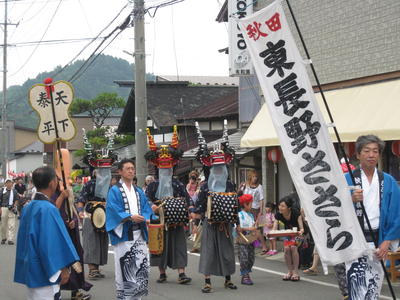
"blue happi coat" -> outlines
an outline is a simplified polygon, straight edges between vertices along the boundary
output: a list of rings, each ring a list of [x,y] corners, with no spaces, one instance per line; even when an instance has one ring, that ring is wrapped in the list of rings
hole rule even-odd
[[[65,267],[71,266],[74,262],[79,261],[79,257],[72,242],[57,208],[47,200],[43,196],[43,200],[34,200],[23,208],[20,221],[17,240],[16,259],[15,266],[14,281],[18,283],[24,284],[30,288],[34,288],[48,286],[54,284],[49,279],[59,271]]]
[[[128,231],[133,222],[130,218],[131,214],[125,211],[124,204],[124,200],[120,191],[117,185],[114,185],[109,191],[107,200],[106,205],[106,230],[109,234],[112,246],[122,242],[128,241]],[[150,218],[153,213],[146,196],[140,188],[134,187],[137,196],[139,194],[140,206],[140,213],[146,220],[150,220]],[[139,223],[143,237],[147,242],[148,238],[148,234],[146,225],[146,221]],[[122,236],[118,237],[114,231],[121,222],[123,225]]]
[[[380,205],[379,236],[379,245],[384,241],[388,240],[392,241],[393,240],[400,239],[400,190],[398,185],[395,179],[389,174],[383,172],[384,177],[383,186],[383,194],[382,201]],[[346,173],[345,176],[348,184],[353,185],[351,178],[349,173]]]

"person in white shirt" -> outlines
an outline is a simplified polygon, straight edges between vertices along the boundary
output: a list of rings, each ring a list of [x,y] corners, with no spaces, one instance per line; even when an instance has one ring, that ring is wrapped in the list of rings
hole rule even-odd
[[[133,181],[135,174],[135,165],[133,161],[128,159],[122,159],[118,165],[118,172],[121,177],[121,181],[109,189],[106,207],[106,229],[110,237],[111,243],[114,247],[115,265],[116,298],[119,300],[137,300],[148,294],[149,267],[149,256],[147,244],[148,236],[146,223],[150,218],[153,213],[148,203],[147,198],[141,189],[134,186]]]

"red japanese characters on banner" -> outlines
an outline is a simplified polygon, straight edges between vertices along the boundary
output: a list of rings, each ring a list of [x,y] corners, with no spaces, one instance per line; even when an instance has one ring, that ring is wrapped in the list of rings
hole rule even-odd
[[[400,156],[400,141],[393,141],[392,144],[392,148],[391,146],[392,152],[393,154],[397,156]]]
[[[267,37],[268,33],[262,30],[261,26],[263,26],[263,24],[255,21],[253,24],[249,24],[246,28],[248,37],[256,41],[261,37]],[[281,25],[279,15],[280,17],[279,13],[275,13],[271,18],[264,22],[265,26],[263,27],[268,27],[270,31],[274,32],[279,30],[280,28],[281,30]]]
[[[355,143],[353,142],[347,142],[349,143],[344,143],[344,149],[346,153],[346,154],[348,157],[352,157],[354,156],[356,152]]]
[[[267,152],[267,154],[268,160],[272,161],[274,163],[278,163],[282,158],[282,153],[278,146]]]

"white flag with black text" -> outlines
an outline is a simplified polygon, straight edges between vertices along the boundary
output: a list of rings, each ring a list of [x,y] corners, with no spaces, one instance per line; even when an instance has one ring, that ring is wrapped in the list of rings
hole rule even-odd
[[[368,252],[368,247],[356,217],[349,190],[343,174],[325,122],[318,105],[305,67],[307,62],[302,59],[291,33],[280,1],[277,1],[246,18],[239,19],[238,23],[243,33],[274,125],[293,181],[299,195],[315,242],[322,261],[327,264],[336,264],[355,259]]]

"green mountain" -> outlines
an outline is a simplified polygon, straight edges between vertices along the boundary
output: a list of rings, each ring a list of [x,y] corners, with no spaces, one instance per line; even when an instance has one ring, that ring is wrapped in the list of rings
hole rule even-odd
[[[90,65],[82,75],[75,79],[71,80],[76,71],[84,64],[85,60],[78,60],[66,68],[59,75],[53,76],[63,68],[58,65],[54,70],[38,74],[35,79],[29,79],[21,85],[9,87],[7,91],[8,106],[7,107],[7,116],[8,120],[14,120],[20,126],[32,128],[36,128],[38,120],[37,114],[33,111],[28,102],[28,91],[34,84],[43,83],[44,78],[52,77],[53,81],[62,80],[70,81],[73,85],[75,92],[75,98],[92,99],[99,94],[105,92],[115,93],[127,100],[130,89],[125,87],[121,88],[113,81],[118,80],[130,80],[134,79],[134,66],[125,60],[106,55],[100,55],[95,62]],[[148,73],[147,80],[154,80],[154,76]],[[2,104],[2,95],[0,95],[1,102]]]

